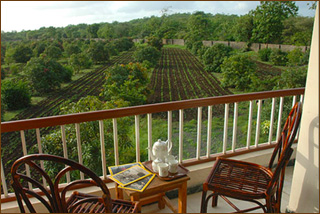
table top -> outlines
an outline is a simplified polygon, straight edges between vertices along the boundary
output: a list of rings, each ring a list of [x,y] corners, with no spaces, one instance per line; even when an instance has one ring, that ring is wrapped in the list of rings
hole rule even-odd
[[[191,179],[190,178],[190,177],[186,175],[186,176],[172,180],[168,181],[165,181],[160,179],[156,176],[152,181],[146,188],[143,192],[140,192],[132,190],[124,189],[128,195],[132,196],[134,195],[138,195],[147,196],[170,190],[177,188],[185,182],[186,182]]]

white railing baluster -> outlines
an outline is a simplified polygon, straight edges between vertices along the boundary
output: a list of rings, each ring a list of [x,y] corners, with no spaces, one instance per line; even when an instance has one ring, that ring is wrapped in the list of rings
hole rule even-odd
[[[251,141],[252,124],[252,120],[253,108],[253,101],[250,101],[249,106],[248,124],[247,137],[247,144],[246,148],[249,149],[250,149]]]
[[[4,196],[6,197],[8,196],[8,192],[5,176],[4,169],[2,159],[1,160],[1,183],[3,190]]]
[[[152,159],[151,152],[153,142],[152,141],[152,115],[150,112],[148,115],[147,113],[148,133],[148,160],[151,160]]]
[[[228,130],[228,125],[229,109],[229,103],[228,103],[226,104],[225,105],[225,111],[224,124],[224,128],[223,143],[223,154],[227,153],[226,152],[227,146],[227,140],[228,134],[227,136]]]
[[[41,140],[40,134],[40,130],[38,127],[36,130],[36,134],[37,140],[38,150],[39,154],[42,154],[43,153],[42,149]],[[43,180],[43,185],[46,187],[47,186],[46,179],[43,177],[42,176]],[[41,168],[44,169],[44,164],[42,160],[41,159],[40,164]]]
[[[171,142],[172,142],[172,111],[168,111],[168,141]],[[171,151],[172,153],[172,150]]]
[[[64,158],[68,159],[67,149],[66,138],[65,129],[65,125],[61,125],[61,134],[62,140],[63,150]],[[71,182],[70,172],[68,172],[66,173],[67,183],[69,183]]]
[[[234,114],[233,129],[232,147],[232,152],[235,152],[236,145],[237,133],[237,128],[238,112],[238,102],[235,102],[234,105]]]
[[[75,124],[76,132],[77,143],[78,151],[78,159],[80,164],[83,165],[82,153],[81,144],[80,126],[79,123],[77,123]],[[83,180],[84,180],[84,173],[82,172],[80,172],[80,179]]]
[[[272,98],[272,105],[271,112],[270,121],[269,136],[268,142],[270,145],[272,141],[273,129],[274,118],[275,106],[275,98]]]
[[[212,106],[209,106],[208,109],[208,121],[207,136],[207,155],[208,159],[210,157],[211,149],[211,144],[212,128]]]
[[[202,121],[202,107],[198,107],[198,117],[197,132],[197,148],[196,159],[200,160],[201,150],[201,137]]]
[[[259,100],[258,103],[257,119],[256,129],[255,142],[255,147],[258,147],[260,136],[260,130],[261,118],[261,114],[262,100]]]
[[[293,96],[292,108],[294,106],[297,101],[297,95]]]
[[[135,128],[136,144],[136,162],[140,162],[140,134],[139,115],[135,115]]]
[[[179,112],[179,163],[182,163],[183,157],[183,109],[180,109]]]
[[[300,96],[300,102],[303,103],[303,98],[304,98],[303,94],[301,95]]]
[[[278,116],[277,131],[276,140],[278,140],[280,136],[281,130],[281,121],[283,109],[284,99],[284,97],[280,97],[279,112]]]
[[[102,173],[103,179],[106,179],[107,175],[107,169],[106,171],[107,167],[106,164],[105,147],[104,132],[104,127],[103,120],[99,120],[99,129],[100,139],[101,153],[102,169]]]
[[[27,154],[26,141],[25,137],[25,133],[22,129],[20,132],[22,145],[23,155],[26,156]],[[30,171],[29,165],[25,164],[26,170],[26,174],[29,178],[30,176],[31,178]],[[28,186],[31,191],[32,189],[32,185],[29,181],[28,183]]]
[[[117,120],[116,118],[113,118],[113,129],[114,145],[114,153],[115,161],[115,165],[119,165],[119,153],[118,138]]]

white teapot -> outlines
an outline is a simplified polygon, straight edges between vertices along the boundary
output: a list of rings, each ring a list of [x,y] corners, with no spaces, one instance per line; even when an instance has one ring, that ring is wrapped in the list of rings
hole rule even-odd
[[[161,139],[157,139],[159,140],[153,144],[152,151],[149,153],[151,153],[151,157],[153,160],[158,159],[162,161],[163,162],[165,162],[165,158],[170,154],[172,147],[172,142],[168,141],[161,141]]]

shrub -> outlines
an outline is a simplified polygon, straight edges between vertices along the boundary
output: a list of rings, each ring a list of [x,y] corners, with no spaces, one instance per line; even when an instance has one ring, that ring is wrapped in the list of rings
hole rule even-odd
[[[30,90],[27,83],[21,80],[17,81],[6,80],[2,81],[1,90],[1,100],[8,110],[16,110],[24,108],[29,106],[31,102],[31,95]]]
[[[71,80],[72,75],[72,71],[69,69],[67,69],[57,62],[51,59],[45,58],[32,58],[28,63],[26,67],[27,76],[31,83],[33,89],[40,93],[46,93],[59,88],[62,82],[67,82]]]
[[[241,90],[250,89],[250,84],[252,83],[252,79],[256,76],[256,64],[251,60],[249,56],[242,54],[238,54],[225,59],[222,65],[221,66],[221,70],[223,75],[222,84],[227,87],[234,87],[237,89]]]
[[[134,43],[131,38],[129,38],[123,37],[125,38],[121,38],[114,41],[116,49],[120,52],[125,51],[127,51],[133,47],[134,47]]]
[[[258,51],[259,58],[261,59],[261,60],[266,62],[270,60],[270,56],[272,51],[270,48],[265,48]]]
[[[107,101],[111,101],[122,100],[129,103],[131,105],[140,105],[145,104],[147,98],[150,93],[150,91],[147,87],[149,80],[146,68],[139,63],[130,63],[126,65],[115,65],[111,68],[106,71],[106,81],[103,87],[102,93],[100,95]]]
[[[156,66],[160,57],[160,51],[155,48],[156,47],[148,46],[141,46],[134,52],[133,56],[135,60],[142,63],[142,62],[146,60],[150,62],[153,66],[154,67]]]
[[[62,52],[60,48],[54,45],[50,45],[50,46],[46,48],[44,52],[46,55],[47,56],[53,59],[58,59],[62,56]]]
[[[282,51],[279,49],[272,49],[272,51],[270,55],[270,60],[274,65],[281,66],[285,66],[287,62],[287,53]]]
[[[295,48],[295,49],[289,52],[287,56],[288,61],[288,65],[295,66],[299,66],[304,64],[308,61],[305,60],[306,57],[305,56],[309,54],[304,54],[300,48]]]
[[[77,72],[81,70],[82,69],[86,69],[91,67],[93,63],[91,59],[84,53],[79,53],[81,54],[72,54],[69,59],[69,65]]]
[[[232,48],[227,46],[223,44],[216,44],[214,45],[208,49],[206,51],[202,57],[203,62],[205,66],[205,70],[211,72],[216,72],[220,73],[221,71],[220,65],[223,63],[225,57],[231,56],[230,55],[231,50],[232,52]]]
[[[150,37],[148,37],[147,40],[148,40],[147,44],[151,46],[156,48],[157,50],[161,50],[161,49],[163,46],[162,39],[158,37],[152,36]]]
[[[285,89],[292,88],[305,87],[307,72],[307,67],[301,67],[303,68],[296,67],[298,68],[289,68],[282,72],[281,75],[280,79],[278,83],[277,89]]]
[[[202,41],[198,41],[194,43],[193,42],[191,51],[194,55],[198,55],[199,57],[199,51],[203,48],[203,44]]]
[[[19,45],[14,49],[13,56],[12,56],[15,61],[15,62],[20,63],[27,63],[29,61],[33,54],[33,52],[31,48],[25,45]]]
[[[98,42],[93,41],[90,45],[89,50],[89,54],[93,62],[98,63],[104,63],[109,60],[109,54],[107,49],[105,45],[106,44],[100,41]]]

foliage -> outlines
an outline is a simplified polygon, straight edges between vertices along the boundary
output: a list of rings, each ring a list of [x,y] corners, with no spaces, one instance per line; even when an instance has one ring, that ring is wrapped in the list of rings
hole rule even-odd
[[[85,53],[81,53],[79,54],[72,54],[69,59],[69,64],[74,70],[74,71],[78,72],[82,69],[86,69],[91,67],[93,63],[91,59]]]
[[[159,50],[152,46],[141,46],[134,52],[133,56],[135,60],[142,63],[142,62],[146,61],[146,60],[150,62],[153,67],[155,67],[157,64],[161,54]]]
[[[154,36],[150,36],[152,37],[148,37],[147,40],[148,40],[147,44],[157,49],[157,50],[161,50],[161,49],[163,46],[162,39],[158,37]]]
[[[5,77],[5,72],[3,68],[1,68],[1,79],[2,81]]]
[[[33,54],[32,49],[29,47],[23,44],[21,44],[13,48],[12,52],[11,53],[9,49],[6,54],[7,54],[9,58],[10,56],[9,57],[10,54],[15,63],[25,63],[29,61]]]
[[[126,65],[115,65],[111,68],[106,71],[106,81],[103,87],[102,93],[100,95],[107,101],[113,101],[122,100],[127,102],[131,105],[140,105],[145,104],[147,98],[150,93],[149,89],[147,87],[149,81],[147,73],[147,69],[139,63],[130,63]]]
[[[289,52],[287,56],[288,61],[288,65],[293,66],[300,66],[308,63],[309,62],[304,59],[306,58],[305,55],[309,55],[307,53],[303,53],[301,49],[299,48],[295,48],[295,49]]]
[[[104,63],[109,60],[109,54],[107,48],[103,42],[99,41],[98,42],[92,41],[90,44],[89,50],[88,51],[92,61],[96,63]]]
[[[6,109],[11,110],[16,110],[21,109],[27,107],[31,104],[31,95],[30,90],[27,83],[22,81],[23,80],[16,81],[18,80],[3,80],[1,86],[1,103],[3,103],[6,107]]]
[[[200,55],[200,50],[203,49],[204,46],[203,45],[202,41],[198,41],[192,44],[191,52],[195,55],[199,55],[198,56]]]
[[[81,145],[83,164],[94,171],[97,175],[102,175],[101,146],[99,132],[99,123],[95,121],[93,122],[80,123]],[[94,111],[108,109],[112,109],[118,107],[126,107],[128,103],[119,101],[113,102],[107,102],[105,103],[101,101],[96,97],[89,96],[80,99],[78,102],[70,103],[66,102],[61,105],[61,114],[68,114],[81,112]],[[134,162],[135,158],[135,153],[132,153],[134,146],[128,135],[130,126],[132,123],[132,117],[117,118],[119,148],[120,162]],[[43,150],[46,153],[63,156],[63,152],[61,140],[61,130],[57,130],[43,137],[42,136]],[[108,166],[114,165],[114,160],[113,127],[112,120],[103,120],[104,132],[104,137],[105,141],[104,143],[106,154],[105,158]],[[75,129],[73,125],[67,125],[66,129],[68,158],[74,160],[78,161],[77,140]],[[58,169],[56,165],[47,165],[46,168],[50,169],[50,174],[54,175]],[[71,178],[76,178],[80,174],[71,174]],[[147,154],[143,154],[143,159]]]
[[[70,56],[74,54],[78,54],[81,53],[81,50],[78,44],[74,43],[69,43],[71,44],[67,44],[64,48],[66,54],[67,53],[68,56]]]
[[[308,46],[312,43],[311,42],[313,27],[314,18],[312,17],[304,17],[299,16],[295,17],[290,17],[284,21],[284,28],[282,34],[282,36],[284,44],[290,44],[299,46]]]
[[[43,42],[37,42],[34,48],[33,47],[33,52],[34,56],[38,57],[44,52],[46,48],[46,44]]]
[[[283,25],[284,20],[291,16],[296,16],[297,14],[298,8],[295,4],[295,2],[289,1],[261,1],[259,6],[253,11],[254,18],[253,21],[254,27],[252,33],[252,37],[253,41],[257,42],[266,43],[274,43],[278,44],[281,43],[281,38],[282,32],[284,28],[284,23]]]
[[[262,48],[264,49],[260,49],[258,52],[259,57],[261,60],[266,62],[270,60],[270,56],[272,51],[270,48]]]
[[[47,58],[32,58],[28,63],[26,67],[27,75],[33,89],[40,93],[47,93],[60,87],[62,82],[67,82],[71,80],[72,73],[73,72],[63,67],[61,64],[51,59]]]
[[[210,15],[205,13],[201,11],[195,11],[190,17],[188,21],[187,30],[188,33],[187,34],[186,39],[191,43],[195,43],[193,42],[205,40],[209,38],[211,34],[211,25],[210,18],[209,20]]]
[[[123,37],[125,38],[121,38],[114,41],[116,49],[120,52],[124,51],[128,51],[129,50],[133,47],[134,47],[134,44],[131,38]]]
[[[216,44],[205,50],[207,51],[203,54],[202,59],[205,66],[205,70],[211,72],[215,72],[220,73],[221,71],[220,66],[223,62],[225,57],[231,56],[230,55],[231,50],[233,49],[223,44]]]
[[[56,60],[60,58],[62,56],[62,52],[60,48],[55,45],[51,45],[45,49],[44,54],[48,57],[52,59],[56,59]]]
[[[306,81],[307,71],[307,67],[295,67],[297,68],[292,67],[290,68],[288,68],[281,73],[281,76],[277,86],[276,89],[287,89],[294,88],[305,87]]]
[[[237,21],[237,22],[234,27],[235,33],[235,37],[236,41],[248,42],[251,41],[253,26],[253,17],[252,13],[248,13],[248,14],[241,16],[239,18]]]
[[[271,62],[275,65],[280,66],[285,66],[287,62],[287,53],[282,51],[279,49],[272,49],[269,60]]]
[[[221,66],[221,70],[223,75],[222,84],[226,87],[235,87],[236,89],[243,90],[249,89],[251,82],[252,84],[252,80],[256,75],[256,65],[250,58],[250,57],[244,54],[237,54],[225,59],[222,65]]]

